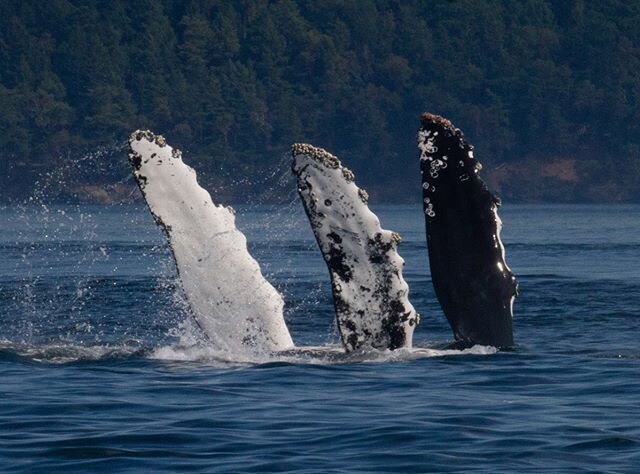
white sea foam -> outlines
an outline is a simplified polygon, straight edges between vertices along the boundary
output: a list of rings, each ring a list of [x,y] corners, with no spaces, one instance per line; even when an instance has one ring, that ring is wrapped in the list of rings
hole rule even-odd
[[[255,354],[232,354],[218,350],[211,346],[196,345],[188,347],[177,345],[158,348],[149,354],[149,358],[170,362],[192,362],[218,366],[239,366],[275,363],[322,365],[347,364],[374,363],[389,363],[434,358],[466,356],[486,356],[495,354],[499,351],[495,347],[477,345],[463,350],[430,348],[426,347],[403,348],[395,350],[378,350],[356,351],[347,354],[342,347],[338,345],[299,347],[292,350],[273,353]]]
[[[65,364],[79,362],[95,362],[109,360],[145,360],[180,364],[195,364],[223,368],[229,368],[278,363],[298,365],[322,365],[401,362],[432,358],[466,356],[472,355],[481,356],[492,355],[499,351],[494,347],[477,345],[464,350],[444,349],[425,347],[403,348],[395,350],[369,350],[346,353],[341,344],[333,344],[299,347],[284,351],[259,353],[243,351],[235,353],[219,349],[206,341],[195,324],[186,321],[176,330],[182,334],[176,342],[151,348],[144,341],[131,339],[112,344],[98,343],[91,345],[84,345],[60,342],[51,344],[35,345],[0,339],[0,357],[4,357],[8,354],[33,362],[45,364]]]

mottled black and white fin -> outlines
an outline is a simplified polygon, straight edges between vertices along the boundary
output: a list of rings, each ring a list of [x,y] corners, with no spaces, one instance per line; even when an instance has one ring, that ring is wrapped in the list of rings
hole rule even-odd
[[[432,278],[437,297],[459,344],[466,345],[480,344],[498,347],[509,347],[513,345],[513,302],[517,292],[516,278],[505,262],[505,251],[500,236],[502,223],[498,215],[499,200],[491,193],[479,175],[481,167],[473,154],[473,147],[467,143],[461,131],[445,118],[427,113],[422,116],[417,138],[422,178],[423,198],[429,258]]]
[[[414,328],[418,323],[419,317],[408,299],[408,286],[402,277],[403,260],[396,251],[400,238],[399,234],[381,228],[378,218],[367,206],[367,193],[355,185],[353,173],[343,166],[337,158],[324,150],[305,144],[293,144],[292,149],[293,162],[292,169],[297,179],[298,190],[313,231],[330,273],[338,327],[347,352],[362,349],[395,349],[403,347],[411,347]]]
[[[264,278],[257,263],[248,252],[245,237],[236,227],[234,213],[231,208],[214,204],[208,192],[199,186],[194,170],[183,162],[180,151],[169,146],[163,137],[147,131],[137,130],[129,139],[129,159],[133,169],[133,174],[156,222],[166,233],[172,250],[181,283],[194,316],[201,328],[219,349],[236,352],[249,348],[271,351],[292,349],[293,343],[283,317],[283,301],[281,296]]]

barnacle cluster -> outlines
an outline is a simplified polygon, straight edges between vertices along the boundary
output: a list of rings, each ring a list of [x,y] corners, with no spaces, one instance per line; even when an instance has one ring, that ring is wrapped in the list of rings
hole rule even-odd
[[[355,177],[353,172],[347,168],[345,167],[343,167],[341,171],[343,176],[347,182],[351,182],[354,181]]]
[[[330,168],[336,169],[340,166],[340,162],[337,157],[336,157],[322,148],[315,147],[311,145],[302,143],[294,143],[291,147],[292,156],[303,155],[307,155],[323,163]]]
[[[423,127],[427,128],[429,125],[434,124],[439,125],[446,129],[450,130],[452,133],[456,130],[451,121],[441,116],[429,113],[423,113],[421,116],[421,120]]]
[[[424,201],[424,213],[429,217],[433,218],[436,214],[435,215],[434,205],[430,198],[425,198]]]
[[[425,191],[430,191],[429,184],[426,184],[427,176],[434,180],[438,178],[441,173],[448,165],[448,156],[438,156],[438,144],[442,143],[452,148],[452,143],[448,141],[439,142],[441,138],[448,140],[454,137],[458,147],[464,151],[455,155],[456,159],[452,161],[458,170],[458,181],[462,183],[470,179],[471,175],[476,174],[482,169],[482,165],[474,158],[473,146],[467,143],[461,130],[455,127],[448,119],[429,113],[424,113],[421,117],[422,126],[417,135],[421,164],[421,173],[423,177]],[[431,218],[434,211],[427,205],[424,212]],[[444,153],[445,149],[440,151]]]
[[[160,147],[166,146],[166,139],[161,135],[156,135],[152,132],[148,130],[137,130],[131,134],[129,140],[130,143],[134,141],[139,141],[143,139],[156,143]]]

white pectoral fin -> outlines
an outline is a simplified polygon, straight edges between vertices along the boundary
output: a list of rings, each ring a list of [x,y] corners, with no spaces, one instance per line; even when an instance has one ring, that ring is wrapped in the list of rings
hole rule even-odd
[[[248,252],[245,237],[235,226],[235,217],[231,208],[213,204],[210,194],[198,184],[195,171],[183,162],[180,151],[169,146],[163,138],[148,131],[137,131],[131,134],[129,159],[133,167],[133,174],[156,222],[165,232],[168,237],[182,285],[195,319],[215,345],[224,350],[234,351],[251,348],[269,351],[285,350],[294,347],[283,317],[283,301],[281,296],[263,276],[258,264]]]

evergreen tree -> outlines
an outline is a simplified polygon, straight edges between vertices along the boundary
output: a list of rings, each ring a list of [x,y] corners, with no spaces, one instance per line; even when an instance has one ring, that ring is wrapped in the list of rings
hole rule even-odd
[[[470,0],[329,0],[243,0],[235,2],[216,0],[150,0],[105,2],[98,0],[5,0],[0,3],[0,183],[3,199],[26,194],[37,175],[60,165],[62,157],[106,143],[123,142],[133,128],[147,127],[164,134],[176,145],[187,148],[205,183],[219,183],[232,168],[243,167],[238,173],[259,174],[275,165],[293,141],[310,141],[341,156],[358,174],[361,183],[384,198],[405,199],[417,196],[405,182],[416,182],[414,133],[420,113],[427,110],[451,117],[475,145],[489,179],[510,199],[640,200],[640,75],[640,6],[637,2],[568,0],[476,1]],[[538,171],[555,159],[573,163],[580,184],[569,184]]]

